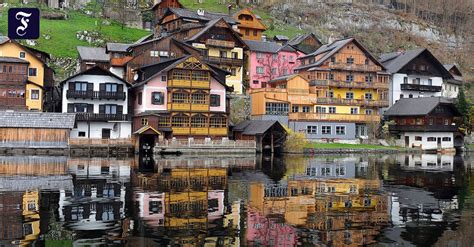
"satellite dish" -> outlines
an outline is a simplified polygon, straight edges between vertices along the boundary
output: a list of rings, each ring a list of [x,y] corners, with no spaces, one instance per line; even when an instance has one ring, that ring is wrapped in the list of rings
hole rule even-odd
[[[135,74],[133,78],[135,82],[136,81],[138,80],[138,74]]]

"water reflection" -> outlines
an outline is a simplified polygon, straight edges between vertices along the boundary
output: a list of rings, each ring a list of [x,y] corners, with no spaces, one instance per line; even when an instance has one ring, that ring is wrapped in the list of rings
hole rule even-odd
[[[409,245],[440,245],[469,243],[472,234],[461,234],[471,230],[474,185],[471,181],[470,157],[466,157],[466,165],[460,156],[428,155],[334,156],[306,157],[298,156],[276,157],[233,157],[221,158],[177,157],[159,157],[154,160],[139,158],[70,158],[64,157],[14,156],[0,157],[0,245],[104,245],[153,246],[163,245],[202,246],[290,246],[303,245],[352,246],[399,243]]]

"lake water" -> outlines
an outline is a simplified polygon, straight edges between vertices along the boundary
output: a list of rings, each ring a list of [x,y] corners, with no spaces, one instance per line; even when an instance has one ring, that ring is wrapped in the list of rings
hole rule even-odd
[[[472,246],[474,238],[474,174],[471,170],[472,158],[468,156],[432,155],[419,155],[347,156],[223,157],[210,158],[194,157],[157,157],[153,160],[142,158],[79,158],[36,156],[0,156],[0,246],[20,245],[51,246],[99,246],[103,245],[154,246],[357,246],[365,245],[436,246]]]

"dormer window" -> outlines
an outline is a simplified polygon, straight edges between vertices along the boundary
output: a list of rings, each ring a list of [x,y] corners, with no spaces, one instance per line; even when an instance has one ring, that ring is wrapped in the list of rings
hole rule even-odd
[[[354,58],[350,57],[349,58],[348,57],[346,61],[347,63],[348,64],[353,64],[354,62]]]
[[[26,57],[26,53],[24,52],[20,52],[19,55],[20,58],[25,58]]]
[[[331,62],[334,63],[336,62],[336,59],[333,55],[331,58]]]

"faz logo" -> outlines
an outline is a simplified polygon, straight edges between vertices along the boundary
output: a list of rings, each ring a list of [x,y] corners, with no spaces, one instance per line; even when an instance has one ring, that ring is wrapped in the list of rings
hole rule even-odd
[[[40,16],[39,9],[35,8],[10,8],[8,12],[8,37],[11,39],[35,39],[39,38],[40,20]]]

